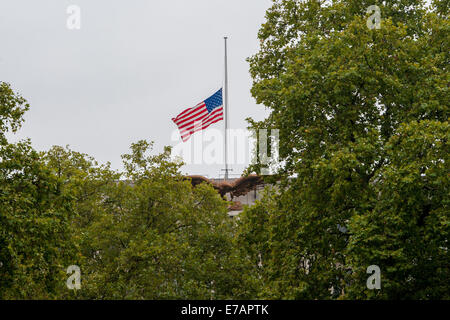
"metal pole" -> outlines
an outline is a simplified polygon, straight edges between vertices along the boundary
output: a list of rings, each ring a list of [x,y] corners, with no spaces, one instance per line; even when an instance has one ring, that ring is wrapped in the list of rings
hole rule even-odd
[[[228,175],[229,168],[228,170],[228,136],[227,138],[228,132],[227,133],[228,127],[228,72],[227,45],[227,41],[228,37],[224,37],[225,43],[225,96],[225,148],[225,180],[228,180],[229,176]]]

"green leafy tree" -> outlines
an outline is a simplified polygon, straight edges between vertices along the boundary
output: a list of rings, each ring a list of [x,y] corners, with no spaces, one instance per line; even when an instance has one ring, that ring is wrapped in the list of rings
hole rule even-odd
[[[444,276],[443,283],[449,283],[448,271],[445,267],[448,242],[449,214],[444,194],[448,195],[448,173],[441,169],[435,172],[439,185],[429,181],[415,185],[415,192],[410,192],[400,173],[404,166],[411,170],[410,175],[416,174],[420,163],[412,164],[424,142],[416,137],[413,142],[395,143],[401,131],[410,136],[415,129],[427,135],[431,154],[422,159],[424,167],[440,164],[448,170],[448,152],[445,141],[448,135],[449,41],[449,25],[445,2],[435,1],[430,10],[425,7],[423,1],[308,1],[282,0],[274,2],[259,33],[262,49],[248,61],[254,82],[252,92],[258,103],[264,104],[272,112],[264,122],[252,123],[252,127],[276,128],[280,130],[280,157],[284,164],[276,197],[267,197],[258,205],[243,212],[239,237],[252,260],[263,284],[262,297],[290,299],[371,298],[448,298],[448,287],[437,286],[436,275]],[[387,289],[370,293],[366,286],[366,267],[378,263],[386,280]],[[366,9],[373,4],[381,7],[381,29],[368,29]],[[391,217],[389,230],[383,227],[385,214]],[[401,203],[405,198],[417,204],[408,206]],[[423,226],[417,226],[418,217],[423,217]],[[422,179],[419,173],[413,182]]]
[[[58,190],[59,180],[46,165],[40,154],[32,148],[29,140],[10,145],[6,140],[5,135],[8,130],[16,131],[23,120],[22,116],[28,106],[25,100],[13,92],[8,84],[0,83],[0,299],[52,299],[58,297],[64,288],[66,279],[65,270],[76,257],[76,249],[73,245],[71,226],[71,221],[73,214],[70,197]]]
[[[5,134],[10,131],[15,132],[19,129],[23,121],[23,116],[25,112],[29,109],[29,105],[23,97],[13,91],[8,83],[2,82],[0,80],[0,144],[8,143],[6,139]]]
[[[103,165],[99,165],[97,161],[89,155],[74,151],[67,146],[64,148],[59,146],[55,146],[43,154],[46,164],[59,179],[59,183],[58,188],[70,196],[73,203],[73,207],[76,214],[76,219],[74,219],[74,224],[77,228],[84,229],[93,223],[97,216],[96,215],[104,199],[104,195],[112,188],[116,186],[117,181],[121,179],[121,174],[111,169],[110,163]]]
[[[28,140],[13,144],[8,143],[5,133],[18,130],[23,120],[22,116],[28,107],[26,101],[11,90],[9,85],[2,83],[0,94],[0,139],[0,299],[77,299],[81,298],[104,299],[186,299],[249,298],[256,295],[251,280],[247,279],[246,267],[234,243],[236,228],[235,222],[228,217],[227,204],[211,186],[204,184],[195,188],[179,173],[180,163],[171,161],[169,147],[160,155],[148,156],[152,145],[144,141],[133,144],[131,154],[123,156],[125,173],[121,174],[111,169],[110,164],[100,165],[90,156],[57,145],[46,152],[36,152]],[[66,268],[72,265],[81,267],[82,289],[73,291],[66,288]]]
[[[363,290],[363,286],[353,285],[349,287],[347,296],[352,298],[365,297],[373,297],[397,299],[450,299],[450,255],[448,245],[450,233],[449,205],[450,183],[448,176],[449,171],[450,133],[448,122],[424,121],[403,124],[386,145],[386,152],[390,162],[377,174],[377,178],[374,182],[378,200],[371,211],[358,214],[353,216],[350,223],[351,237],[347,248],[348,262],[354,271],[352,282],[361,283],[367,276],[366,271],[367,263],[377,264],[381,269],[382,281],[382,291]]]
[[[170,161],[170,149],[166,148],[162,154],[151,156],[147,155],[152,146],[144,140],[132,145],[132,153],[123,156],[125,169],[125,180],[119,181],[105,192],[98,211],[96,220],[85,229],[89,250],[92,254],[87,256],[83,268],[83,296],[87,298],[112,299],[211,299],[241,297],[250,297],[254,294],[248,289],[245,268],[234,245],[235,224],[228,216],[226,203],[211,186],[203,185],[193,189],[189,181],[185,181],[178,171],[181,164]]]

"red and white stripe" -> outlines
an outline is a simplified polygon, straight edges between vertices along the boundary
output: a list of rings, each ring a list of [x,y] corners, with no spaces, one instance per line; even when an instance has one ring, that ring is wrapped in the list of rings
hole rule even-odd
[[[223,116],[223,107],[218,107],[214,109],[211,113],[209,113],[204,102],[203,102],[192,108],[187,109],[180,114],[176,118],[172,118],[172,120],[178,127],[180,131],[183,142],[187,141],[193,133],[203,130],[209,127],[211,124],[216,123],[224,119]]]

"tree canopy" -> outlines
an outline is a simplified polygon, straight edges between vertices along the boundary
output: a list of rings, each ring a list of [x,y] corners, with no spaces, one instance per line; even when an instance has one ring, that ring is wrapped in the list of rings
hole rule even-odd
[[[282,177],[277,197],[269,196],[243,214],[240,231],[241,243],[248,243],[248,252],[255,262],[262,258],[256,271],[264,281],[261,296],[285,299],[378,298],[449,298],[449,269],[448,236],[450,219],[448,206],[449,186],[448,164],[449,110],[449,35],[448,8],[445,1],[435,1],[429,9],[420,0],[375,2],[381,10],[381,28],[367,28],[366,8],[375,3],[368,1],[304,1],[286,0],[274,2],[258,35],[261,42],[261,50],[249,60],[254,81],[252,91],[253,97],[271,111],[270,116],[261,123],[252,122],[252,126],[280,129],[280,158],[285,165],[279,172]],[[366,268],[377,264],[381,270],[383,289],[374,291],[366,289]]]
[[[212,299],[251,298],[255,293],[246,269],[251,267],[244,263],[234,242],[236,222],[228,216],[227,202],[207,183],[194,187],[179,173],[182,163],[171,161],[171,151],[168,147],[160,154],[153,155],[152,143],[142,141],[132,144],[130,154],[123,155],[125,171],[121,173],[111,169],[109,163],[100,166],[91,156],[58,145],[43,153],[33,150],[30,139],[12,145],[5,138],[0,146],[0,299]],[[6,101],[4,123],[15,130],[22,121],[21,104],[26,105],[26,101],[11,91],[9,85],[2,84],[3,92],[0,101]],[[81,289],[73,292],[66,287],[67,268],[73,265],[79,266],[81,271]]]

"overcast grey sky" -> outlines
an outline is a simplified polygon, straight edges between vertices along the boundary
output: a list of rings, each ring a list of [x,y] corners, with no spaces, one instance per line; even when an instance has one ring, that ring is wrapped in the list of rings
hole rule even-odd
[[[55,145],[69,145],[74,149],[91,155],[101,162],[110,161],[115,169],[121,169],[121,154],[128,152],[131,143],[141,139],[154,140],[158,152],[166,145],[176,145],[171,140],[172,133],[176,128],[170,119],[188,107],[192,107],[221,87],[223,79],[223,35],[229,35],[230,121],[230,128],[246,128],[245,117],[262,120],[267,114],[263,106],[257,106],[250,93],[251,80],[245,59],[258,51],[257,33],[264,20],[265,11],[271,6],[271,0],[41,0],[1,0],[0,5],[0,81],[8,82],[29,101],[31,108],[25,117],[26,121],[18,134],[10,138],[13,142],[29,136],[37,150],[46,150]],[[66,11],[69,5],[78,5],[81,9],[81,30],[69,30],[66,26],[68,15]],[[191,165],[183,168],[184,173],[218,176],[221,165]],[[239,173],[243,166],[234,166],[234,173]],[[223,129],[223,122],[211,126]]]

